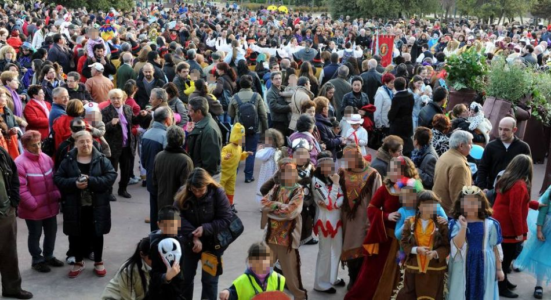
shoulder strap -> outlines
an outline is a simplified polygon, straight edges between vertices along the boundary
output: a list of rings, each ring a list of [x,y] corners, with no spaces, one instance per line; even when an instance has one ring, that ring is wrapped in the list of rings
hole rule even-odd
[[[281,278],[279,274],[276,272],[277,280],[277,291],[280,291],[281,290],[280,286],[281,282]]]
[[[256,296],[257,294],[258,296],[259,292],[254,285],[253,281],[252,280],[250,275],[247,275],[247,277],[255,293]]]
[[[242,104],[243,104],[240,98],[236,93],[234,96],[233,94],[233,96],[236,101],[238,105],[239,108]]]
[[[254,107],[255,105],[256,107],[257,93],[253,92],[253,96],[252,96],[251,100],[250,100]]]

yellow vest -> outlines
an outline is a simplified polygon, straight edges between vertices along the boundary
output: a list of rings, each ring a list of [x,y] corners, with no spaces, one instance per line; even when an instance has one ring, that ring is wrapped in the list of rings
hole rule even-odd
[[[280,275],[276,272],[272,272],[269,276],[267,280],[267,286],[265,291],[258,284],[254,276],[248,274],[244,274],[237,278],[233,283],[237,293],[239,300],[249,300],[253,297],[263,292],[270,291],[283,291],[285,284],[285,276]]]

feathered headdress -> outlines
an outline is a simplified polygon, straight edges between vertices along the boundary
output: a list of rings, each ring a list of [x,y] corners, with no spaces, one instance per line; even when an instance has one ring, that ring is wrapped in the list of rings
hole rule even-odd
[[[408,187],[412,188],[418,193],[424,190],[421,180],[412,178],[409,178],[404,176],[397,182],[397,186],[401,189],[405,187]]]

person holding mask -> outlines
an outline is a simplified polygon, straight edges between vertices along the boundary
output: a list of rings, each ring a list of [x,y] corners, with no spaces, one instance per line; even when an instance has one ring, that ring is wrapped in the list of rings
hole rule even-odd
[[[183,271],[184,278],[183,295],[185,299],[193,299],[194,280],[198,263],[201,259],[202,253],[207,252],[214,254],[221,259],[223,252],[214,248],[216,242],[215,234],[229,225],[232,214],[227,196],[224,191],[204,169],[195,168],[189,176],[184,187],[175,196],[175,206],[179,208],[181,213],[181,235],[187,240],[182,249],[182,256],[185,267]],[[218,291],[218,277],[202,271],[202,292],[201,299],[217,299]]]
[[[59,190],[54,184],[53,171],[54,164],[51,158],[41,151],[41,134],[37,131],[33,130],[29,130],[21,138],[23,146],[25,150],[15,161],[19,177],[21,201],[18,208],[19,217],[25,220],[29,231],[28,242],[29,251],[32,257],[32,268],[37,271],[43,273],[50,272],[50,266],[56,267],[60,267],[64,265],[61,261],[55,258],[53,254],[54,250],[57,230],[57,223],[56,216],[59,211],[59,200],[61,197]],[[44,249],[40,249],[40,238],[44,230]]]
[[[87,131],[81,131],[74,134],[76,148],[70,151],[67,158],[61,164],[55,175],[54,180],[63,197],[63,232],[69,236],[71,243],[77,250],[75,263],[69,274],[69,278],[76,278],[84,269],[83,257],[88,251],[91,241],[94,254],[94,273],[101,278],[107,274],[102,260],[103,248],[103,235],[109,233],[111,227],[110,204],[110,189],[117,177],[117,173],[107,158],[92,146],[93,136]]]

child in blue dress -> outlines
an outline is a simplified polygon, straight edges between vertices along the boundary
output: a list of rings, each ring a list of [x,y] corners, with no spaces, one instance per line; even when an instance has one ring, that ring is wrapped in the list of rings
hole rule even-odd
[[[537,222],[534,222],[536,217],[536,213],[531,211],[528,217],[528,223],[530,231],[529,239],[527,240],[521,253],[515,262],[515,267],[520,268],[525,272],[534,274],[536,278],[536,285],[534,295],[536,299],[543,299],[543,280],[546,279],[546,285],[551,281],[551,260],[549,256],[551,252],[551,210],[549,209],[551,188],[551,185],[544,194],[539,198],[540,207],[537,213]]]

